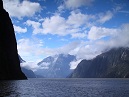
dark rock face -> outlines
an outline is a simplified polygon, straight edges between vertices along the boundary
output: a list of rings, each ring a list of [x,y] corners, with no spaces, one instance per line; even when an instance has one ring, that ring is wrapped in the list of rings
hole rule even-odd
[[[18,57],[17,48],[16,38],[15,37],[13,25],[10,18],[8,13],[3,9],[3,4],[2,0],[0,0],[0,79],[3,80],[15,80],[26,79],[26,77],[22,72],[20,66],[20,62]]]
[[[84,60],[79,63],[77,67],[74,71],[70,76],[70,77],[75,78],[129,78],[129,48],[119,48],[117,49],[112,49],[109,51],[97,56],[97,57],[91,60]]]

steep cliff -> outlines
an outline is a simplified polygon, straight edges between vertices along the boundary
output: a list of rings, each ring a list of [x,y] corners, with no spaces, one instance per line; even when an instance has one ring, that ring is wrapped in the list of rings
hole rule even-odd
[[[129,78],[129,48],[119,48],[117,49],[112,49],[109,51],[97,56],[97,57],[91,60],[84,60],[79,63],[77,67],[74,71],[70,76],[70,77],[75,78]]]
[[[2,0],[0,0],[0,79],[3,80],[15,80],[26,79],[26,77],[22,72],[20,67],[20,63],[17,51],[17,46],[14,30],[13,25],[10,18],[8,13],[3,9],[3,4]]]

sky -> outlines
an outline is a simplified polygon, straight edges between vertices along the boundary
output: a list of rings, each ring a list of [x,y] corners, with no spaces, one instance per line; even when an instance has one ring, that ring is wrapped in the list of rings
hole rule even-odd
[[[79,60],[86,59],[91,59],[105,51],[115,47],[115,48],[120,47],[129,47],[129,0],[3,0],[4,4],[4,7],[9,14],[12,20],[14,27],[16,37],[17,41],[18,52],[21,57],[26,61],[32,63],[31,68],[33,69],[38,66],[32,64],[40,61],[45,58],[45,57],[62,53],[74,55],[78,58],[77,62],[73,62],[74,64],[80,62]],[[71,65],[74,66],[76,65]]]

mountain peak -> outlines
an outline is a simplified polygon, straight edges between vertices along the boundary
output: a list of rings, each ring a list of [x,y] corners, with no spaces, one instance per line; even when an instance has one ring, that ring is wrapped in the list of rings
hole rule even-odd
[[[41,75],[48,78],[55,78],[53,77],[58,78],[62,78],[63,76],[63,78],[68,76],[71,72],[70,67],[70,62],[76,59],[76,57],[72,55],[66,54],[57,54],[59,55],[50,56],[44,59],[40,62],[38,63],[39,67],[40,65],[42,69],[35,72],[36,73],[38,74],[36,75]]]

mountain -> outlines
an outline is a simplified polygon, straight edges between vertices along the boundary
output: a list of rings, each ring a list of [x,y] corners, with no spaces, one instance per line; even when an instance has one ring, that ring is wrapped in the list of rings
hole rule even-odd
[[[36,78],[36,76],[32,70],[24,68],[25,67],[21,67],[22,72],[26,75],[27,78]]]
[[[25,75],[23,74],[21,70],[19,58],[18,57],[17,44],[14,31],[13,25],[9,16],[8,11],[7,13],[3,7],[3,2],[4,1],[0,0],[0,80],[16,80],[27,79]]]
[[[68,55],[62,54],[58,54],[60,55],[50,56],[44,59],[40,62],[37,64],[42,68],[37,71],[35,71],[35,74],[38,75],[43,76],[47,78],[64,78],[68,76],[72,71],[70,68],[70,62],[77,59],[76,58],[76,57],[72,55],[66,54]]]
[[[113,49],[112,49],[106,52],[101,54],[102,55],[99,55],[95,58],[91,60],[83,60],[79,63],[77,67],[69,77],[74,78],[129,78],[129,48],[115,48]]]
[[[36,76],[32,70],[28,69],[24,68],[26,67],[21,67],[22,72],[26,75],[27,78],[36,78]],[[18,55],[19,57],[20,63],[24,63],[25,62],[20,56],[21,55]]]

